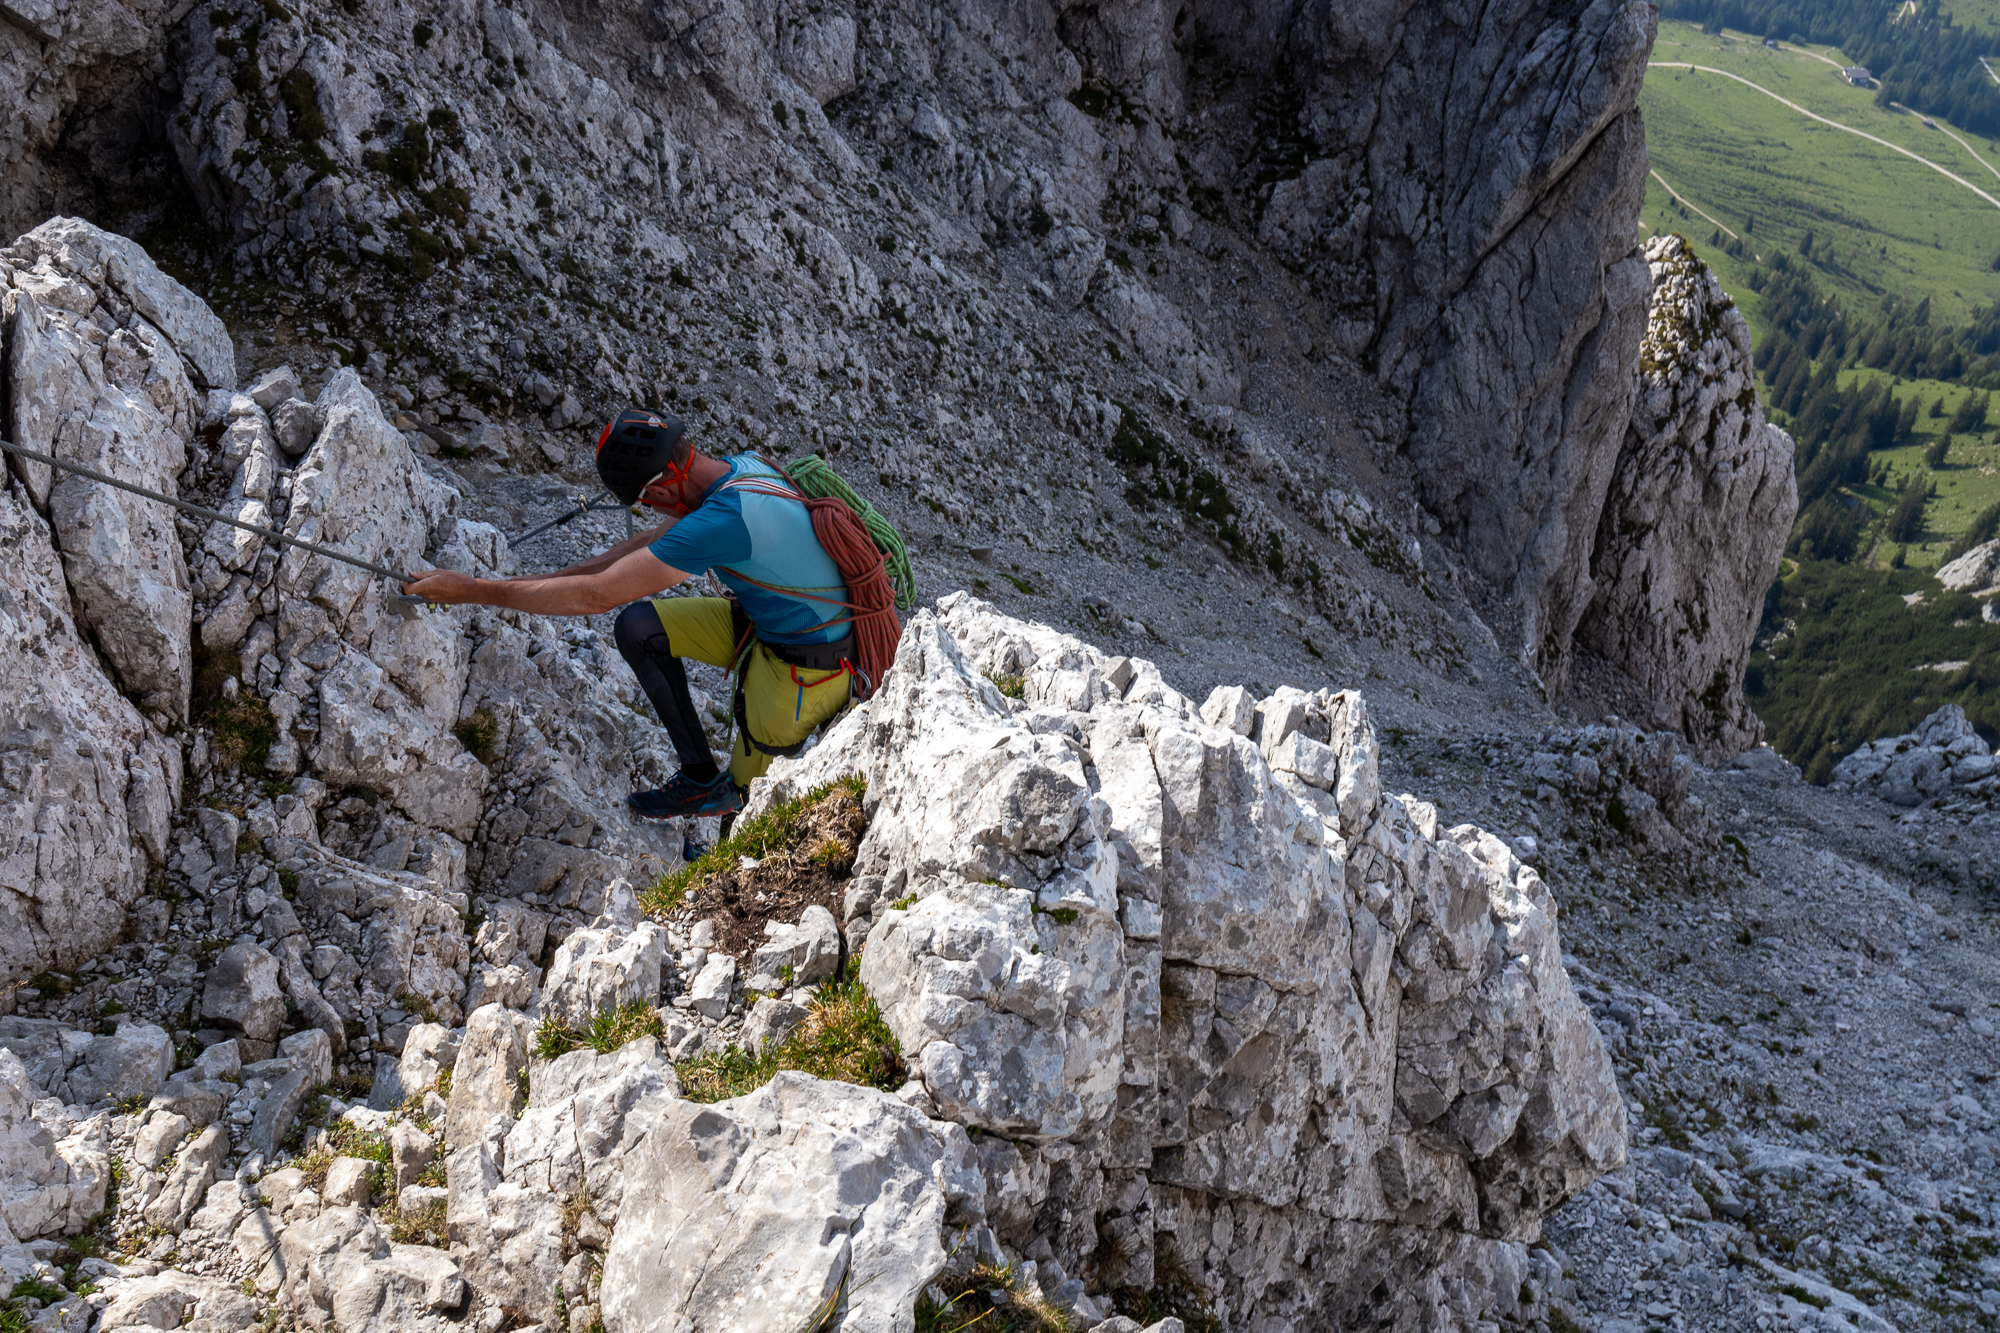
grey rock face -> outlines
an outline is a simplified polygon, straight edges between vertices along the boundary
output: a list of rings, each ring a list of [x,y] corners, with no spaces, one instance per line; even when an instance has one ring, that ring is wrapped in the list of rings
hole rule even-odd
[[[941,1231],[948,1201],[939,1180],[962,1172],[968,1145],[963,1129],[928,1120],[886,1093],[787,1072],[747,1097],[710,1106],[673,1103],[633,1155],[625,1199],[607,1256],[601,1296],[607,1326],[635,1333],[678,1329],[697,1316],[717,1333],[807,1325],[844,1287],[847,1293],[843,1327],[883,1331],[909,1329],[914,1300],[945,1260]],[[776,1178],[794,1182],[781,1198],[759,1183]]]
[[[1798,507],[1790,437],[1765,421],[1754,391],[1749,328],[1720,285],[1680,237],[1655,238],[1645,249],[1652,272],[1652,306],[1640,356],[1640,393],[1599,525],[1590,573],[1597,590],[1578,632],[1580,642],[1623,668],[1664,711],[1653,721],[1682,731],[1706,758],[1730,756],[1756,743],[1763,730],[1741,695],[1741,680],[1763,604]]]
[[[602,276],[690,279],[711,249],[774,290],[797,288],[851,316],[915,310],[933,276],[968,273],[975,253],[1034,270],[1027,287],[1057,311],[1089,309],[1148,372],[1197,404],[1238,406],[1248,366],[1268,358],[1317,379],[1306,358],[1331,351],[1379,391],[1355,428],[1413,463],[1419,498],[1479,579],[1505,592],[1495,619],[1551,688],[1566,678],[1573,631],[1595,592],[1592,556],[1632,409],[1648,281],[1632,240],[1646,160],[1635,100],[1654,33],[1654,9],[1640,0],[1528,4],[1474,17],[1412,0],[1273,13],[1234,3],[1132,6],[1087,17],[983,3],[943,30],[920,7],[894,2],[862,18],[838,8],[768,12],[731,4],[699,18],[612,7],[591,34],[634,57],[603,67],[554,7],[450,5],[433,15],[440,41],[409,51],[416,10],[400,5],[356,19],[315,3],[293,13],[153,39],[181,101],[160,114],[182,173],[242,267],[411,260],[385,152],[465,199],[427,222],[453,251],[474,234],[504,270],[558,300]],[[437,331],[558,430],[636,385],[623,354],[564,367],[526,358],[527,338]],[[1317,298],[1298,320],[1217,318],[1208,282],[1178,284],[1131,262],[1135,246],[1213,260],[1238,245],[1298,272]],[[929,242],[914,274],[868,253],[884,222],[871,202],[903,191],[922,212]],[[530,169],[574,206],[560,253],[534,199],[511,178]],[[1243,534],[1298,546],[1302,525],[1262,503],[1236,505]],[[835,331],[786,314],[769,347],[794,365]],[[836,412],[867,413],[874,348],[833,360],[862,374]],[[1068,394],[1055,417],[1086,451],[1103,408],[1076,409]],[[264,159],[307,142],[324,169],[288,180]],[[26,162],[45,154],[66,103],[20,133]],[[246,72],[230,52],[248,38],[263,57]],[[764,214],[733,202],[746,189],[773,203]],[[1257,100],[1282,87],[1281,110]]]
[[[179,803],[182,773],[179,747],[164,743],[100,669],[82,634],[50,526],[35,510],[21,481],[10,478],[0,499],[0,628],[0,731],[31,738],[44,757],[0,773],[0,876],[11,889],[0,917],[0,969],[17,982],[52,965],[73,967],[114,942],[143,884],[149,859],[164,859],[170,812]]]
[[[1251,709],[1249,734],[1205,722],[1147,663],[1114,662],[1066,635],[1009,620],[963,593],[912,619],[896,666],[870,702],[843,719],[814,750],[775,769],[752,801],[782,799],[846,771],[867,777],[871,820],[855,873],[884,876],[861,973],[940,1116],[1013,1140],[984,1159],[986,1215],[1001,1241],[1025,1251],[1038,1237],[1093,1289],[1151,1283],[1164,1248],[1221,1294],[1234,1318],[1291,1322],[1319,1310],[1389,1310],[1370,1292],[1439,1271],[1465,1292],[1511,1297],[1541,1214],[1624,1158],[1625,1118],[1602,1042],[1561,970],[1553,900],[1504,842],[1472,826],[1440,828],[1434,809],[1380,789],[1374,737],[1359,696],[1282,689]],[[1311,1227],[1307,1248],[1342,1260],[1306,1270],[1257,1239],[1265,1226]],[[1239,1242],[1191,1250],[1186,1242],[1230,1216]],[[984,673],[1011,669],[1025,677],[1021,703],[992,689]],[[1220,723],[1238,712],[1225,697],[1204,710]]]
[[[483,1007],[468,1017],[464,1037],[453,1066],[453,1077],[444,1137],[448,1152],[478,1143],[489,1122],[498,1117],[510,1122],[525,1102],[519,1078],[526,1065],[531,1026],[525,1017],[496,1004]]]

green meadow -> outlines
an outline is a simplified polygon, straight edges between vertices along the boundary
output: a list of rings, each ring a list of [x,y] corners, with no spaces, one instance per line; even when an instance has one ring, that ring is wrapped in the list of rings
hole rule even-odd
[[[1641,225],[1646,232],[1680,231],[1701,243],[1720,227],[1737,234],[1747,252],[1742,262],[1707,244],[1700,247],[1755,324],[1755,298],[1742,279],[1748,262],[1779,247],[1795,253],[1810,245],[1820,284],[1859,310],[1872,309],[1885,296],[1930,297],[1936,323],[1963,323],[2000,296],[2000,208],[1933,170],[1875,143],[1812,120],[1759,91],[1718,75],[1671,68],[1650,68],[1641,98],[1654,170],[1685,202],[1680,205],[1650,176]],[[1836,71],[1844,58],[1830,48],[1765,48],[1760,40],[1733,34],[1710,36],[1683,22],[1663,23],[1653,62],[1684,62],[1729,71],[1820,115],[1910,150],[2000,199],[2000,151],[1992,142],[1963,135],[1969,149],[1915,115],[1876,107],[1870,91],[1848,86]]]

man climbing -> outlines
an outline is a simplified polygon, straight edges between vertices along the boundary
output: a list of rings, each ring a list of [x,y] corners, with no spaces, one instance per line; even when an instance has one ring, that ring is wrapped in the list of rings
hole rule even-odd
[[[628,796],[633,812],[650,819],[731,814],[740,808],[748,783],[767,769],[774,756],[797,753],[812,730],[846,706],[854,686],[856,624],[879,614],[852,605],[842,569],[817,536],[812,504],[782,472],[754,452],[717,460],[694,449],[678,419],[669,413],[629,409],[605,427],[596,451],[600,478],[622,504],[642,503],[667,515],[664,521],[588,560],[551,574],[488,581],[445,569],[411,574],[407,594],[438,603],[490,605],[544,615],[596,615],[624,605],[615,623],[615,641],[674,743],[681,769],[665,787]],[[737,671],[733,699],[737,735],[727,770],[718,770],[689,691],[683,658]],[[665,598],[656,595],[710,570],[734,596]],[[867,552],[880,570],[882,556],[870,546]]]

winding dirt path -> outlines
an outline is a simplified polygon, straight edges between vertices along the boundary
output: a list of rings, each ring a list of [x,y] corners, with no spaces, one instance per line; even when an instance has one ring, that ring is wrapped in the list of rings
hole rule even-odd
[[[2000,170],[1982,158],[1970,143],[1942,123],[1932,119],[1931,126],[1961,145],[1977,163],[2000,179]],[[1891,106],[1913,115],[1920,114],[1901,104],[1892,102]]]
[[[1946,168],[1894,143],[1820,115],[1730,71],[1683,62],[1649,62],[1649,67],[1676,68],[1719,75],[1742,84],[1815,121],[1876,143],[1935,171],[2000,209],[2000,199]]]
[[[1655,170],[1649,169],[1649,175],[1665,189],[1672,199],[1686,207],[1712,224],[1733,239],[1740,240],[1740,236],[1717,219],[1708,214],[1678,192]]]

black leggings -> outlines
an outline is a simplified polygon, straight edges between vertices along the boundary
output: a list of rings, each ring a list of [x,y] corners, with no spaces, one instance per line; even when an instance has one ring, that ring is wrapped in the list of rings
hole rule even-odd
[[[615,643],[672,739],[685,776],[702,782],[712,779],[718,772],[699,715],[691,699],[686,673],[651,602],[644,600],[628,605],[618,615],[614,628]]]

